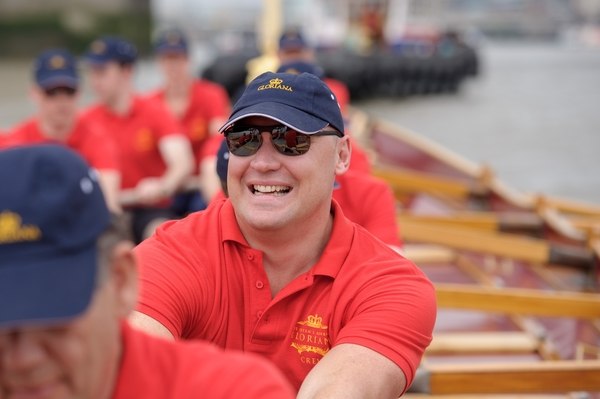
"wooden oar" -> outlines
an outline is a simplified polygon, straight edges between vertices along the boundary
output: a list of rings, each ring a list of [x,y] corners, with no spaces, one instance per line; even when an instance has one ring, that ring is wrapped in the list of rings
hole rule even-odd
[[[384,179],[391,187],[396,197],[401,203],[405,203],[407,196],[424,193],[444,200],[451,210],[455,206],[453,201],[459,201],[462,205],[462,212],[466,213],[470,203],[480,202],[481,198],[488,196],[487,191],[482,185],[475,185],[454,179],[402,169],[375,168],[374,175]],[[541,233],[546,227],[559,235],[571,240],[580,241],[585,241],[593,231],[589,228],[585,229],[579,229],[567,218],[546,204],[539,202],[535,209],[501,213],[497,212],[489,212],[477,211],[478,214],[488,216],[478,216],[477,224],[481,227],[484,223],[489,227],[494,226],[494,230],[505,231],[518,231],[536,233]],[[462,218],[454,218],[460,224]],[[464,221],[468,224],[475,224],[468,221]],[[472,220],[476,217],[471,215]]]
[[[539,350],[540,343],[540,339],[528,333],[512,331],[497,331],[493,332],[468,332],[438,333],[434,334],[433,340],[426,350],[427,355],[472,354],[483,354],[487,353],[502,354],[534,353]]]
[[[576,361],[559,361],[484,363],[465,363],[431,364],[425,363],[419,371],[411,389],[415,392],[423,392],[434,395],[468,394],[531,393],[556,393],[588,391],[595,392],[600,391],[600,360]]]
[[[442,308],[451,308],[473,310],[487,312],[495,312],[504,314],[576,318],[592,320],[600,318],[600,294],[585,293],[562,291],[545,291],[534,289],[486,287],[475,285],[435,283],[438,306]]]
[[[597,260],[590,249],[549,243],[545,240],[530,238],[512,234],[489,232],[457,226],[446,226],[433,223],[421,223],[404,219],[401,223],[401,234],[406,242],[416,242],[442,245],[457,249],[475,252],[491,254],[539,264],[555,264],[575,267],[587,270],[595,268]]]
[[[403,399],[574,399],[574,396],[569,394],[492,394],[465,394],[435,395],[416,393],[410,393],[410,392],[403,395]]]
[[[383,120],[373,118],[357,108],[351,108],[349,113],[352,127],[352,120],[357,120],[357,135],[362,144],[372,142],[374,136],[385,135],[410,149],[413,156],[420,153],[444,167],[454,176],[453,180],[466,184],[466,189],[475,194],[483,192],[488,197],[493,194],[515,207],[525,210],[536,210],[542,200],[546,205],[565,213],[589,216],[600,216],[600,205],[587,203],[575,200],[543,195],[523,193],[510,187],[496,177],[491,168],[485,165],[479,165],[427,138],[409,130],[395,125]],[[451,192],[456,193],[457,187],[453,187]],[[435,174],[435,179],[444,176]],[[380,160],[376,159],[374,163],[378,164]],[[411,184],[418,184],[413,180]]]
[[[530,234],[536,236],[541,236],[544,229],[544,222],[542,218],[532,213],[516,212],[497,213],[489,212],[457,212],[447,215],[429,215],[413,214],[409,212],[401,212],[398,217],[397,220],[401,227],[404,223],[411,223],[430,224],[451,227],[460,227],[471,228],[491,232],[519,232]]]
[[[406,194],[423,193],[427,193],[433,195],[459,199],[466,202],[470,197],[486,195],[483,187],[476,187],[466,182],[455,179],[412,170],[387,167],[388,166],[376,166],[373,170],[373,174],[387,182],[398,197]]]

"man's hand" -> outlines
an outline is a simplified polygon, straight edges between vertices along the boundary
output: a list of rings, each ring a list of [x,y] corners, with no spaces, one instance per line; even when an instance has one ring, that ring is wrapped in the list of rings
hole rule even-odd
[[[139,182],[135,189],[135,196],[138,203],[148,205],[154,204],[170,196],[171,194],[169,190],[165,186],[164,182],[159,178],[145,178]]]

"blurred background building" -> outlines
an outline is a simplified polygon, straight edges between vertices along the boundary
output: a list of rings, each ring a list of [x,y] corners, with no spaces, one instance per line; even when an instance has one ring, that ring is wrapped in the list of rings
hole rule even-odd
[[[23,1],[19,0],[1,0],[0,5],[0,50],[4,56],[29,56],[48,46],[59,45],[80,49],[91,38],[103,33],[120,34],[136,42],[143,52],[148,49],[147,43],[156,28],[176,25],[182,27],[199,40],[204,40],[224,51],[255,45],[255,32],[260,32],[261,10],[268,0],[221,0],[217,2],[205,0],[82,0],[75,2],[68,0]],[[352,28],[361,22],[381,24],[383,37],[387,42],[396,40],[410,29],[416,30],[458,28],[490,36],[508,38],[514,37],[550,40],[556,39],[574,26],[598,26],[600,22],[600,1],[593,0],[281,0],[285,26],[300,26],[315,44],[327,47],[353,44]]]
[[[341,46],[351,50],[363,51],[376,43],[391,46],[408,38],[423,40],[449,28],[459,30],[470,43],[478,46],[483,65],[481,74],[452,92],[426,96],[353,98],[354,105],[374,115],[414,130],[475,161],[488,163],[508,182],[526,191],[537,191],[600,202],[600,181],[596,172],[600,167],[597,151],[600,145],[598,104],[600,100],[600,0],[280,0],[283,17],[282,26],[300,27],[312,43],[324,50]],[[32,106],[26,92],[31,79],[31,63],[35,54],[50,46],[63,46],[80,55],[95,37],[102,34],[118,34],[130,39],[140,48],[143,58],[136,71],[137,89],[145,91],[156,87],[159,77],[151,57],[151,38],[156,30],[177,25],[193,38],[194,67],[199,74],[218,54],[257,50],[257,41],[266,25],[261,13],[264,5],[279,0],[0,0],[0,131],[5,130],[32,112]],[[386,77],[382,89],[394,88]],[[414,88],[415,81],[407,78],[404,83]]]

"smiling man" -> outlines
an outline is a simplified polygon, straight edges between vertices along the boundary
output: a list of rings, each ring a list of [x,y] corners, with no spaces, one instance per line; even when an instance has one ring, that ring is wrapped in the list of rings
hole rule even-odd
[[[230,153],[227,184],[230,198],[213,203],[204,211],[193,214],[184,220],[167,223],[135,250],[141,265],[141,298],[131,322],[147,331],[164,337],[209,340],[221,346],[261,354],[275,363],[298,390],[298,398],[398,398],[411,383],[423,353],[430,341],[436,313],[434,290],[431,283],[417,267],[359,226],[349,221],[332,197],[335,177],[348,169],[351,151],[336,98],[324,83],[312,74],[268,73],[252,81],[236,104],[228,121],[222,128]]]

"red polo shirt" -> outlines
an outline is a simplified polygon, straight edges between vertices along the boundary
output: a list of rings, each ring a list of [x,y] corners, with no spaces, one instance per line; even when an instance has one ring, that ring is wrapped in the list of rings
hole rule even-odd
[[[207,138],[218,133],[209,131],[211,122],[215,119],[221,119],[226,120],[230,112],[230,106],[228,94],[222,86],[204,79],[198,79],[192,85],[189,92],[187,108],[179,121],[191,142],[196,159],[197,164],[200,163],[203,152],[203,146]],[[165,93],[164,89],[154,94],[154,97],[164,102],[165,100]]]
[[[125,323],[122,328],[123,354],[117,383],[111,399],[130,399],[134,398],[153,399],[194,399],[198,398],[215,399],[245,398],[252,399],[290,399],[294,397],[292,389],[277,369],[261,358],[231,351],[225,352],[215,346],[202,342],[175,342],[153,337],[132,328]]]
[[[350,170],[344,174],[336,177],[333,194],[333,198],[339,203],[346,217],[360,225],[387,244],[401,247],[402,245],[396,220],[396,202],[393,192],[386,182],[373,176]]]
[[[121,168],[121,189],[135,188],[140,180],[149,177],[160,177],[166,172],[166,165],[160,153],[159,146],[161,139],[171,135],[180,135],[182,129],[170,113],[160,101],[154,98],[135,96],[132,102],[131,108],[127,114],[123,115],[114,114],[111,110],[102,105],[97,105],[88,109],[84,115],[84,119],[101,127],[108,136],[114,140],[117,146]]]
[[[73,128],[69,134],[65,142],[46,137],[41,130],[37,119],[31,118],[14,128],[0,143],[0,148],[11,147],[21,145],[29,145],[47,143],[55,143],[64,144],[81,155],[93,168],[100,170],[119,170],[119,165],[117,149],[114,142],[95,126],[78,117]]]
[[[326,84],[336,97],[342,113],[343,115],[346,113],[350,100],[350,94],[348,89],[345,83],[336,79],[326,77],[322,80]]]
[[[251,248],[239,230],[231,201],[214,202],[204,211],[195,213],[182,220],[164,223],[154,236],[140,244],[136,250],[141,272],[141,294],[137,310],[159,321],[176,337],[209,340],[223,347],[261,354],[278,365],[297,390],[313,366],[334,346],[344,343],[352,343],[367,347],[391,359],[404,372],[408,385],[412,382],[417,367],[425,349],[431,341],[436,312],[435,296],[432,284],[418,268],[365,230],[344,217],[339,205],[332,201],[334,220],[331,236],[319,261],[307,272],[297,277],[272,298],[260,251]]]

